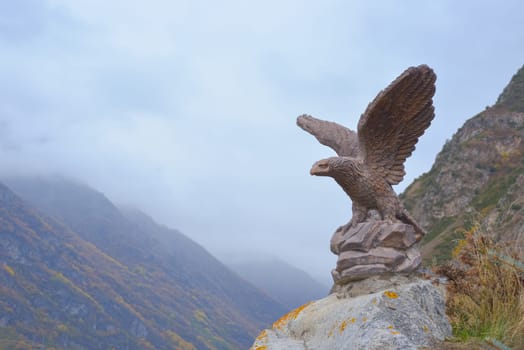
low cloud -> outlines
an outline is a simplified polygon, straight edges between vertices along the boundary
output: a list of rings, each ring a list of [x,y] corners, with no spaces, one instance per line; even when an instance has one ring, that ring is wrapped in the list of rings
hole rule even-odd
[[[327,280],[335,261],[328,248],[331,232],[350,218],[350,201],[333,181],[308,176],[310,164],[333,153],[294,125],[296,116],[305,112],[354,127],[368,102],[408,66],[427,63],[437,71],[436,118],[407,164],[408,176],[398,190],[430,167],[437,152],[465,120],[492,103],[513,74],[524,62],[524,35],[519,24],[523,6],[517,0],[498,4],[459,3],[450,1],[428,4],[412,1],[400,4],[296,1],[252,3],[229,1],[213,4],[208,2],[136,1],[119,2],[71,0],[28,1],[4,1],[0,6],[0,137],[1,170],[20,173],[58,173],[81,179],[102,191],[117,202],[134,204],[153,215],[160,222],[176,227],[219,255],[274,254]]]

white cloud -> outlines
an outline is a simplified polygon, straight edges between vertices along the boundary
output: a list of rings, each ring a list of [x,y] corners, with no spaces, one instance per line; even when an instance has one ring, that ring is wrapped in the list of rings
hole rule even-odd
[[[214,252],[250,250],[274,253],[328,278],[333,262],[327,247],[332,230],[350,218],[350,202],[333,181],[308,177],[310,163],[333,153],[295,126],[295,116],[305,112],[354,127],[370,99],[408,66],[427,62],[437,71],[436,118],[407,164],[408,178],[399,188],[429,168],[437,151],[464,120],[491,104],[517,68],[523,64],[524,38],[519,18],[523,6],[518,1],[496,2],[426,2],[408,1],[401,4],[384,1],[267,1],[263,2],[227,1],[180,1],[24,0],[1,2],[0,9],[0,121],[0,157],[2,167],[30,171],[61,172],[87,181],[114,199],[136,203],[162,221],[181,229]]]

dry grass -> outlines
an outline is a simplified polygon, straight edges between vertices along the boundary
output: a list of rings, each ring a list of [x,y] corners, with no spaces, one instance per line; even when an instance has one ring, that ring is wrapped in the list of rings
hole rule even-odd
[[[453,326],[454,336],[461,341],[472,341],[489,337],[499,340],[515,349],[524,349],[524,271],[520,271],[516,266],[500,260],[492,253],[512,256],[507,247],[496,246],[488,236],[480,232],[476,226],[464,234],[465,238],[459,243],[453,253],[454,258],[450,263],[437,268],[437,272],[449,278],[447,305],[447,313]]]

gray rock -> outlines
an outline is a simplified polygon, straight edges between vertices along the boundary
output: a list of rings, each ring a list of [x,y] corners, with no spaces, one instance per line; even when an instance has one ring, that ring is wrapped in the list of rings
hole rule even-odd
[[[368,294],[362,294],[355,297],[343,297],[343,293],[334,293],[325,298],[305,305],[284,316],[274,324],[272,329],[263,331],[257,338],[251,349],[256,350],[264,349],[271,350],[304,350],[308,349],[323,350],[365,350],[393,350],[418,349],[422,347],[433,348],[451,334],[451,328],[445,314],[444,299],[439,290],[428,281],[415,278],[392,276],[388,278],[382,277],[382,286],[389,286],[384,289]],[[362,287],[368,282],[358,282]],[[369,283],[370,287],[378,285],[375,283]],[[406,281],[410,283],[398,284]]]

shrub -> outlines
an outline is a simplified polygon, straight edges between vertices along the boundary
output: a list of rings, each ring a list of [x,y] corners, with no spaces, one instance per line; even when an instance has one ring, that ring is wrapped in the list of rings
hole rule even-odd
[[[481,232],[476,224],[466,233],[464,239],[460,241],[453,253],[454,259],[442,266],[436,268],[436,272],[445,275],[448,279],[447,313],[453,328],[454,335],[461,340],[494,338],[516,349],[524,349],[524,271],[519,271],[520,267],[512,263],[511,253],[508,248],[494,243],[487,234]]]

